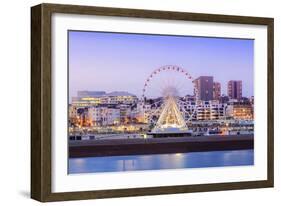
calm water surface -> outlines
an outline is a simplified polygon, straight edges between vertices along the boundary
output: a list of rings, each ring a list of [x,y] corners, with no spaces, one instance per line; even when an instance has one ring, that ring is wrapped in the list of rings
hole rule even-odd
[[[231,151],[222,151],[200,152],[169,154],[145,155],[121,156],[98,157],[76,158],[69,158],[69,174],[82,173],[105,172],[127,171],[144,170],[172,169],[185,168],[194,168],[211,167],[232,166],[254,165],[254,154],[253,150],[235,150]]]

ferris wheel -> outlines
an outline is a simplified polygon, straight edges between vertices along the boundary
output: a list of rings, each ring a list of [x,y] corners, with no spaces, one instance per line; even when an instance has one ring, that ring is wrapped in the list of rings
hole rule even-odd
[[[175,102],[176,106],[179,110],[184,118],[186,122],[190,121],[196,112],[196,107],[190,105],[190,100],[189,102],[188,97],[196,99],[197,89],[195,85],[193,77],[184,69],[178,66],[174,65],[166,65],[152,71],[145,81],[142,91],[142,105],[144,112],[145,118],[151,123],[156,123],[165,105],[167,98],[173,98],[173,102]]]

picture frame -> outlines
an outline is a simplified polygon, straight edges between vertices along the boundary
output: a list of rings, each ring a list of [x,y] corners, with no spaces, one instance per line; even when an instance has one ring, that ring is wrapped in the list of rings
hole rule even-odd
[[[86,6],[72,5],[48,4],[41,4],[31,8],[31,198],[43,202],[73,200],[104,198],[168,194],[198,192],[229,190],[259,188],[273,187],[274,183],[274,76],[273,66],[274,56],[274,22],[273,18],[238,16],[194,13],[163,11],[114,8]],[[54,165],[51,158],[55,155],[52,146],[52,133],[54,117],[52,111],[53,92],[59,85],[53,85],[53,78],[52,61],[56,58],[52,53],[53,42],[52,35],[53,27],[52,16],[56,14],[82,15],[87,17],[93,15],[101,17],[123,17],[133,21],[140,18],[149,21],[153,19],[160,20],[168,20],[171,25],[173,21],[190,22],[196,25],[198,23],[219,23],[233,25],[239,24],[245,27],[252,25],[266,27],[267,36],[266,43],[266,51],[267,96],[265,97],[267,104],[267,121],[263,123],[267,125],[267,135],[266,140],[267,144],[266,151],[267,156],[266,161],[266,179],[260,180],[256,180],[229,182],[174,185],[123,188],[117,189],[84,190],[80,191],[54,192],[52,189],[54,178],[53,173]]]

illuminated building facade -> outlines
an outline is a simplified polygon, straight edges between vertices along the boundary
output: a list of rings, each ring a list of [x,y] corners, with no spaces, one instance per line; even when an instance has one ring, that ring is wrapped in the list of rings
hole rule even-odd
[[[114,92],[108,93],[101,91],[78,91],[77,96],[72,98],[72,105],[78,107],[86,107],[97,106],[103,104],[129,104],[127,105],[135,104],[138,100],[138,98],[134,95],[127,92]]]
[[[97,126],[114,125],[119,124],[120,120],[120,109],[118,108],[112,108],[101,106],[97,107],[92,107],[88,108],[87,117],[89,118],[87,118],[91,126]]]
[[[77,115],[77,110],[76,106],[70,105],[69,106],[69,111],[68,109],[69,115],[70,118],[74,118],[77,117],[78,113]]]
[[[199,101],[197,105],[197,114],[196,116],[197,120],[216,120],[221,119],[225,117],[225,112],[226,104],[220,104],[218,100],[214,100],[212,101]]]
[[[97,97],[92,96],[90,97],[73,97],[72,100],[72,105],[78,107],[85,107],[94,106],[98,105],[102,103],[101,101],[101,97],[95,96]]]
[[[128,105],[122,104],[124,105],[119,105],[120,111],[120,122],[123,123],[127,123],[131,122],[131,109],[129,105]]]
[[[105,104],[133,104],[137,102],[138,98],[134,95],[131,94],[127,92],[110,92],[112,93],[108,93],[102,97],[102,102]]]
[[[247,104],[238,102],[239,103],[234,103],[230,105],[227,106],[226,111],[226,115],[234,119],[241,120],[253,120],[254,118],[254,114],[253,105],[252,105],[248,103]]]

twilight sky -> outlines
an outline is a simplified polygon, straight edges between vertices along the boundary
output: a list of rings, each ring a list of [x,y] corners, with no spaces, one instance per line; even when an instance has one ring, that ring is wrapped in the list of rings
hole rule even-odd
[[[127,91],[138,96],[142,95],[142,89],[145,81],[152,71],[164,65],[177,65],[183,68],[190,73],[193,78],[200,76],[213,76],[215,81],[220,82],[222,87],[222,94],[226,94],[227,82],[230,80],[242,80],[243,88],[243,96],[249,97],[253,95],[254,49],[254,40],[238,39],[214,38],[179,36],[152,35],[115,33],[93,32],[69,31],[69,98],[76,96],[78,90],[96,90],[109,92],[114,91]],[[153,88],[160,87],[165,75],[154,83]],[[180,88],[187,88],[191,91],[191,83],[186,83],[182,82]],[[173,78],[173,82],[181,82],[180,78],[176,74]],[[174,74],[168,74],[169,77]]]

